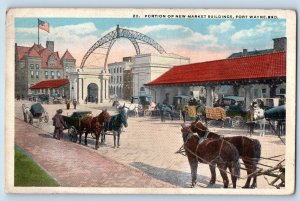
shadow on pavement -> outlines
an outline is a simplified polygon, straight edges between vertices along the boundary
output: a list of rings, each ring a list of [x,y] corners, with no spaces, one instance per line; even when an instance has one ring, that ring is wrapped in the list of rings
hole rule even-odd
[[[191,174],[189,173],[184,172],[175,170],[172,170],[164,168],[160,168],[149,165],[142,162],[132,162],[134,163],[130,163],[130,165],[144,172],[150,176],[156,179],[175,185],[179,187],[189,188],[191,184]],[[208,185],[210,178],[198,174],[197,179],[197,186],[204,188],[221,188],[224,186],[222,185],[216,184],[213,186],[208,186]],[[199,168],[197,172],[201,171]]]

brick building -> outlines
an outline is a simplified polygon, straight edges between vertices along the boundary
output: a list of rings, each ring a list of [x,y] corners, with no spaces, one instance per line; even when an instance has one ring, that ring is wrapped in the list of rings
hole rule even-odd
[[[30,88],[41,81],[48,80],[62,79],[67,77],[67,73],[70,69],[75,67],[76,60],[67,49],[61,58],[59,55],[59,53],[54,51],[54,41],[46,41],[46,47],[44,47],[40,44],[35,44],[30,47],[21,46],[15,43],[15,94],[17,95],[26,97],[33,92]],[[42,93],[42,91],[35,90],[34,93]]]

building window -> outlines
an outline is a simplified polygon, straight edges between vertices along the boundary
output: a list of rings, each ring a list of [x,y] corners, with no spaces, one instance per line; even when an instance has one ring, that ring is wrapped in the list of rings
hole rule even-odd
[[[48,71],[45,71],[45,79],[48,79]]]
[[[254,89],[254,97],[257,98],[258,96],[258,89]]]
[[[51,79],[54,79],[55,75],[54,71],[51,71]]]
[[[58,70],[57,73],[57,78],[60,78],[61,74]]]
[[[39,69],[39,64],[34,65],[36,66],[36,69]]]
[[[266,98],[266,88],[263,88],[262,91],[262,97],[265,98]]]
[[[119,68],[117,68],[117,73],[119,73]]]
[[[30,68],[33,69],[34,69],[34,64],[30,64]]]
[[[116,73],[116,69],[114,67],[114,73]]]
[[[34,71],[31,71],[31,78],[34,78]]]
[[[286,90],[283,88],[281,88],[279,92],[281,94],[286,94]]]
[[[39,71],[36,71],[36,78],[39,78]]]

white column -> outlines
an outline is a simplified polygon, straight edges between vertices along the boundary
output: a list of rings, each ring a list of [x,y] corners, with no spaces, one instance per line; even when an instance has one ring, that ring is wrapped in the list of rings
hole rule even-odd
[[[82,81],[82,88],[83,100],[85,100],[88,94],[88,90],[87,92],[88,89],[87,88],[89,83],[88,83],[86,78],[83,78]]]
[[[248,86],[244,86],[245,92],[245,106],[246,108],[244,109],[248,110],[251,104],[252,99],[251,92],[252,85],[246,85]]]
[[[98,103],[101,103],[102,101],[102,97],[101,90],[102,92],[102,87],[101,78],[98,82]]]
[[[210,86],[206,86],[206,106],[211,107],[213,106],[213,88]]]
[[[78,100],[80,103],[84,103],[83,95],[82,86],[82,79],[80,78],[79,77],[77,81],[77,85],[78,89],[77,87],[78,94],[77,92],[78,96]]]
[[[105,89],[106,94],[105,99],[108,100],[109,100],[109,76],[105,81],[105,87],[106,91]]]
[[[178,95],[182,95],[182,88],[180,87],[177,88],[177,93]]]
[[[77,86],[77,79],[74,79],[73,82],[74,83],[73,88],[74,88],[73,92],[74,100],[75,98],[78,102]]]

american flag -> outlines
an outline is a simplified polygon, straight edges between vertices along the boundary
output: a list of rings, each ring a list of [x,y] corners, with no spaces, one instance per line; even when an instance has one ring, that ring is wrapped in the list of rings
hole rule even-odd
[[[38,20],[38,28],[48,32],[49,34],[49,23],[45,21],[43,21],[39,19]]]

